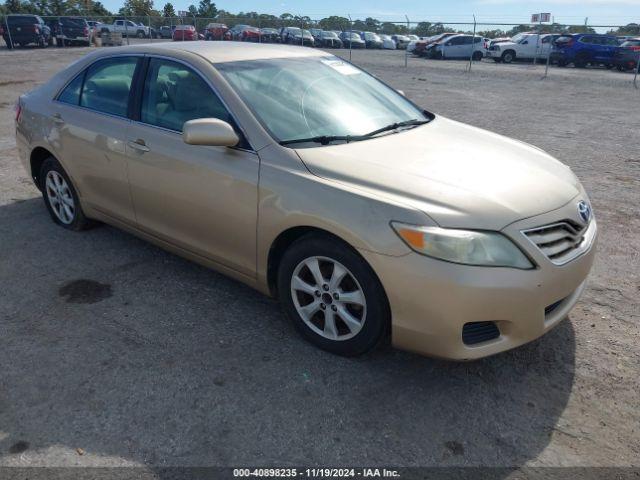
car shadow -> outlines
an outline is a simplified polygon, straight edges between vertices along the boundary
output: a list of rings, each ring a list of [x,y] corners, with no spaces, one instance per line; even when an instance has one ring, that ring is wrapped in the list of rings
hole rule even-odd
[[[565,321],[541,339],[516,350],[471,363],[453,363],[426,358],[385,347],[363,357],[348,359],[322,352],[302,340],[284,318],[276,302],[228,278],[191,263],[108,226],[76,234],[57,227],[50,220],[39,198],[0,206],[0,366],[0,464],[30,465],[109,464],[127,463],[149,467],[162,477],[162,466],[282,466],[289,465],[376,466],[519,466],[537,457],[548,444],[555,425],[566,406],[574,380],[575,340],[571,322]]]

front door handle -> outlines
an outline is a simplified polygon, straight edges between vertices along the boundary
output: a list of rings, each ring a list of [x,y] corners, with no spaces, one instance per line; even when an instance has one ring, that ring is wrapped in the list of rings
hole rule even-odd
[[[136,141],[132,141],[128,142],[128,146],[136,150],[144,153],[149,151],[149,149],[146,145],[145,141],[142,139],[137,139]]]

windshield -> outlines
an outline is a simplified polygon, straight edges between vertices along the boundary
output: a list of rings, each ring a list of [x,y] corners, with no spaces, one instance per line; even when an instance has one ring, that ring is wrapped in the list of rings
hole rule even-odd
[[[428,122],[429,117],[400,94],[361,70],[334,56],[256,60],[216,64],[217,68],[276,140],[281,141],[320,136],[350,136],[362,135],[391,124],[416,119]]]
[[[523,33],[519,33],[517,34],[511,38],[511,41],[514,43],[519,43],[519,41],[523,39],[526,35]]]
[[[322,35],[323,38],[337,38],[337,35],[334,33],[336,32],[323,32]]]
[[[379,36],[374,33],[372,33],[366,32],[364,35],[365,39],[370,40],[379,40]]]

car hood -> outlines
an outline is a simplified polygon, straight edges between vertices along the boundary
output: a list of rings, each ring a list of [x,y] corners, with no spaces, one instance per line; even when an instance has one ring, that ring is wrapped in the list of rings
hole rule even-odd
[[[438,116],[428,124],[408,130],[358,142],[314,148],[296,149],[298,155],[311,172],[321,177],[369,191],[375,195],[392,199],[397,202],[421,210],[442,227],[500,230],[513,222],[559,208],[577,196],[581,190],[578,180],[568,167],[536,147],[487,131]]]

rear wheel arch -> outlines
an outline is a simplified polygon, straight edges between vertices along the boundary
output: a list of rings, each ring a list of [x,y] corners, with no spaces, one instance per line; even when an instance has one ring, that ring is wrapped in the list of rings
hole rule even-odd
[[[41,190],[41,179],[39,178],[42,165],[47,158],[52,157],[56,158],[50,151],[43,147],[37,147],[32,150],[30,157],[30,169],[31,175],[37,187]]]

